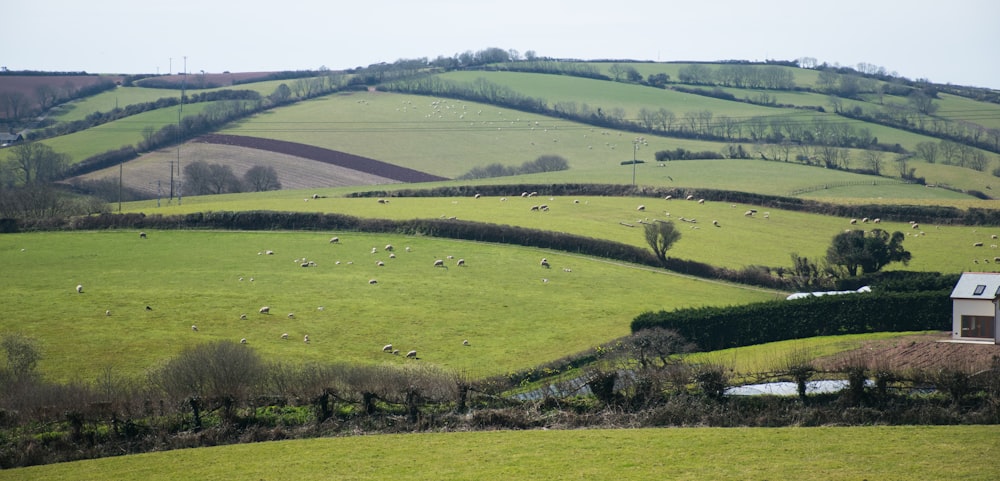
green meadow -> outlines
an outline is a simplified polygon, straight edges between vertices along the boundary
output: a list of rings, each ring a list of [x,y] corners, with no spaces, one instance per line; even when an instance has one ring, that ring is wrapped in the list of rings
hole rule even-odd
[[[657,270],[545,250],[418,237],[348,233],[276,232],[152,231],[144,241],[133,231],[107,231],[0,235],[0,264],[7,275],[0,277],[0,289],[7,298],[4,331],[15,331],[38,340],[44,356],[39,369],[54,380],[91,380],[106,368],[134,377],[193,344],[215,339],[246,340],[266,359],[297,363],[322,362],[402,363],[408,360],[382,353],[382,346],[390,342],[403,352],[416,349],[421,361],[478,378],[527,368],[589,349],[629,333],[629,322],[642,311],[712,305],[731,305],[777,298],[779,293],[695,279]],[[542,256],[550,260],[551,270],[538,265]],[[301,268],[302,258],[316,262],[315,267]],[[395,259],[384,249],[387,244],[395,246]],[[269,316],[257,313],[261,306],[271,307]],[[340,244],[328,243],[332,234],[340,235]],[[446,260],[446,267],[433,267],[436,259]],[[85,287],[81,295],[74,290],[79,283]],[[464,268],[456,265],[458,258],[466,259]]]
[[[713,265],[735,268],[757,265],[773,267],[791,267],[791,253],[813,259],[822,258],[835,235],[849,228],[871,229],[877,227],[889,232],[900,231],[908,235],[903,246],[914,255],[909,265],[893,264],[887,268],[951,273],[966,270],[989,270],[1000,252],[991,236],[1000,233],[1000,228],[938,225],[920,225],[915,229],[907,222],[888,222],[850,225],[850,219],[721,202],[698,203],[691,201],[672,199],[613,197],[550,197],[541,192],[541,197],[523,198],[516,192],[505,198],[486,196],[479,198],[393,198],[389,204],[378,204],[374,199],[333,197],[310,199],[311,192],[282,191],[258,195],[240,194],[185,198],[181,206],[174,205],[157,208],[154,201],[125,204],[126,211],[164,215],[208,211],[264,210],[341,213],[364,218],[409,219],[452,217],[465,220],[564,232],[646,247],[641,222],[672,219],[682,232],[681,238],[668,253],[672,257],[695,260]],[[531,205],[549,205],[546,212],[530,211]],[[759,210],[753,217],[744,215],[751,208]],[[881,215],[875,210],[868,215],[873,219]],[[974,247],[975,242],[983,242],[983,247]],[[644,211],[637,211],[639,205],[646,206]]]
[[[1000,448],[996,426],[932,426],[870,427],[849,427],[745,429],[737,428],[680,428],[596,430],[546,430],[404,434],[269,442],[166,451],[0,471],[0,480],[99,481],[110,479],[142,479],[148,481],[184,479],[214,480],[253,479],[280,481],[396,479],[402,476],[409,480],[478,480],[487,479],[556,480],[602,479],[631,480],[670,479],[674,480],[753,479],[808,481],[851,480],[992,480],[996,478],[995,458]]]

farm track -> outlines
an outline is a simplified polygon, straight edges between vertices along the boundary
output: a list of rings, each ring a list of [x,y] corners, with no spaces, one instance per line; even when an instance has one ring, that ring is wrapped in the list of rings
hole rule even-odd
[[[244,136],[216,134],[211,134],[197,138],[195,142],[226,145],[262,150],[309,159],[406,183],[416,183],[449,180],[442,177],[364,157],[305,144],[278,140]]]

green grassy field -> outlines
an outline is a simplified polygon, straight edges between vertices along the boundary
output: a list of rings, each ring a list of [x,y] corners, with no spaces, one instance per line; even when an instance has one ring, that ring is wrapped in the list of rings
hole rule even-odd
[[[148,481],[184,479],[215,480],[241,479],[282,480],[370,480],[402,477],[411,480],[474,480],[489,479],[552,480],[603,479],[634,480],[665,479],[688,480],[722,479],[813,480],[994,480],[999,472],[994,464],[1000,445],[996,426],[908,426],[904,427],[857,427],[746,429],[690,428],[600,430],[550,430],[388,435],[271,442],[168,451],[0,471],[0,480],[73,480],[142,479]]]
[[[660,271],[543,250],[416,237],[339,233],[341,245],[329,245],[330,232],[243,232],[155,231],[144,241],[133,231],[0,235],[0,264],[7,275],[0,277],[0,291],[5,293],[7,311],[3,331],[16,331],[38,340],[44,356],[39,369],[55,380],[92,379],[107,366],[132,377],[194,344],[217,339],[248,340],[250,345],[269,360],[330,362],[401,363],[407,360],[382,353],[381,346],[390,342],[404,352],[416,348],[422,361],[478,377],[523,369],[588,349],[629,333],[629,322],[642,311],[709,305],[730,305],[776,298],[776,293],[698,280]],[[398,246],[394,260],[383,249],[387,243]],[[300,268],[301,258],[315,260],[317,267]],[[447,259],[448,268],[433,268],[435,259]],[[538,264],[546,256],[553,267],[545,270]],[[260,306],[270,306],[271,315],[257,314]],[[455,266],[458,257],[466,259],[466,267]],[[74,291],[77,284],[85,286],[83,295]],[[257,255],[271,249],[276,255]],[[287,331],[290,341],[279,338]],[[311,343],[301,342],[308,333]]]
[[[514,192],[505,202],[496,197],[468,198],[397,198],[385,206],[369,198],[330,198],[302,201],[309,193],[281,191],[258,195],[243,194],[185,198],[181,206],[155,207],[155,200],[126,204],[126,211],[164,214],[210,211],[257,210],[335,212],[366,218],[411,219],[446,217],[572,233],[585,236],[612,240],[642,247],[646,246],[639,220],[672,219],[681,229],[682,237],[669,252],[670,256],[734,268],[757,265],[790,267],[792,252],[813,259],[823,257],[833,236],[849,228],[873,229],[873,224],[851,226],[850,219],[771,209],[768,219],[764,217],[765,208],[719,202],[696,203],[691,201],[608,197],[560,197],[522,198]],[[1000,233],[1000,228],[923,225],[914,230],[909,223],[884,222],[877,227],[890,232],[901,231],[908,235],[903,246],[914,255],[909,265],[893,264],[887,268],[950,273],[966,270],[993,270],[993,257],[1000,256],[1000,250],[990,247],[999,243],[991,235]],[[548,212],[532,212],[529,207],[543,203],[549,206]],[[755,217],[744,216],[748,208],[760,209]],[[694,224],[680,221],[681,217],[697,220]],[[638,204],[647,206],[644,212],[636,211]],[[984,242],[984,247],[973,247],[974,242]],[[720,227],[713,226],[711,220],[719,220]],[[874,218],[880,215],[876,210],[869,215]]]

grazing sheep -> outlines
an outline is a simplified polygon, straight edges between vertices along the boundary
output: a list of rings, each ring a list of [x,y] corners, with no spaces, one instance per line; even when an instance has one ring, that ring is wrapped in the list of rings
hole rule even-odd
[[[705,203],[705,199],[700,199],[696,202],[699,204],[703,204]]]
[[[407,252],[411,252],[411,247],[407,246],[405,248],[406,253]]]
[[[752,210],[747,210],[744,214],[744,216],[751,217],[754,215],[754,211]]]
[[[474,196],[475,199],[479,199],[481,196],[480,194],[476,193]]]
[[[386,344],[382,349],[383,352],[392,352],[393,348],[392,344]]]
[[[140,231],[139,236],[141,239],[145,239],[147,238],[147,234],[145,232],[141,232]]]
[[[664,200],[671,200],[673,198],[672,195],[668,195],[664,197]]]
[[[198,332],[196,331],[198,331],[198,327],[196,325],[192,325],[191,327],[192,331]]]
[[[387,204],[389,201],[385,199],[381,198],[380,198],[376,201],[380,204]]]
[[[310,340],[308,335],[304,335],[303,341],[308,344]]]
[[[339,237],[337,237],[335,236],[330,239],[329,243],[335,243],[333,244],[339,243]]]
[[[398,356],[400,351],[398,349],[394,349],[392,352],[393,355],[397,355]]]
[[[287,340],[289,338],[289,334],[287,333],[283,333],[280,337],[282,338],[280,339]]]
[[[636,210],[639,211],[644,211],[645,209],[645,205],[639,205]]]
[[[393,253],[392,252],[389,256],[390,259],[395,259],[396,257],[397,256]]]
[[[541,259],[540,264],[543,268],[550,268],[550,265],[546,258],[542,258],[544,259]]]
[[[769,219],[770,215],[770,213],[765,211],[763,215],[765,219]]]
[[[463,346],[469,346],[470,344],[468,340],[466,339],[467,340],[463,340]]]
[[[378,283],[379,282],[375,279],[371,279],[367,282],[371,285],[374,285]]]
[[[869,222],[869,218],[867,217],[865,217],[861,219],[862,224],[863,223],[867,223]]]
[[[111,312],[110,310],[106,310],[105,314],[108,318],[109,317],[111,316]]]
[[[78,293],[82,293],[83,292],[83,288],[82,284],[76,286],[76,290]]]
[[[289,313],[287,317],[291,319],[293,319],[295,317],[294,314],[295,313]]]
[[[694,199],[694,195],[688,195],[687,197],[686,195],[686,200],[692,200]]]
[[[851,219],[849,223],[852,225],[858,224],[857,223],[857,219]]]
[[[269,314],[269,308],[268,306],[264,306],[259,309],[259,313],[262,314]]]
[[[573,202],[574,204],[578,204],[581,202],[578,200],[574,200]]]
[[[720,227],[720,225],[718,221],[717,220],[713,220],[712,223],[714,226],[719,227]]]
[[[384,249],[388,252],[392,252],[394,249],[394,248],[391,244],[387,244]]]
[[[995,234],[993,234],[992,236],[991,234],[991,239],[996,239],[999,237]]]
[[[457,266],[465,266],[465,262],[463,257],[462,259],[458,259],[456,263]]]
[[[146,307],[145,305],[145,310],[147,311],[151,311],[153,310],[151,306],[147,305]]]
[[[435,259],[433,266],[436,267],[445,267],[443,259],[437,259],[436,261]]]
[[[371,252],[371,254],[375,254],[377,253],[377,249],[376,247],[372,247]]]
[[[265,255],[274,255],[274,251],[272,250],[266,250],[265,253]]]
[[[417,357],[417,351],[415,350],[411,350],[406,354],[406,358],[412,358],[416,359]]]
[[[248,342],[246,338],[242,338],[240,341],[241,344],[247,344]]]
[[[241,314],[240,317],[241,320],[247,320],[247,315],[245,314]]]
[[[539,206],[539,209],[542,211],[548,211],[549,209],[548,205],[544,204],[543,204]]]
[[[879,224],[881,221],[881,219],[879,218],[874,218],[872,222],[876,224]]]
[[[384,266],[384,262],[382,261],[377,261],[375,266],[382,267]]]
[[[914,222],[911,226],[912,229],[919,229],[919,224],[915,223]]]
[[[983,247],[983,242],[976,242],[972,245],[975,247]]]
[[[534,205],[530,207],[530,211],[538,211],[540,207],[538,205]]]

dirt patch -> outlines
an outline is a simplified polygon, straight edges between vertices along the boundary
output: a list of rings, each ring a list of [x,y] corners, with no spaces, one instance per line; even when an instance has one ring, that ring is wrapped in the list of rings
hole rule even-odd
[[[868,370],[887,367],[895,371],[918,370],[933,370],[945,368],[966,370],[970,372],[978,372],[990,368],[994,357],[1000,358],[1000,345],[980,343],[950,342],[950,333],[910,336],[884,340],[864,342],[859,349],[844,352],[817,360],[816,365],[820,370],[836,370],[846,365],[852,365],[858,362],[864,362]]]
[[[317,161],[369,174],[387,178],[406,183],[428,182],[446,180],[446,178],[364,157],[305,144],[264,138],[215,134],[200,137],[194,141],[200,142],[235,146],[263,150]]]

